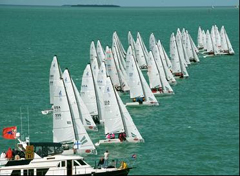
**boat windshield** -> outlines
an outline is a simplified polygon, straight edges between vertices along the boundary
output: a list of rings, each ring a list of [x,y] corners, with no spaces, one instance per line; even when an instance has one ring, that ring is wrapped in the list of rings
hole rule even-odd
[[[45,142],[32,142],[29,144],[34,146],[34,152],[38,154],[41,157],[45,157],[50,155],[54,155],[63,153],[62,143],[61,145],[61,143]]]

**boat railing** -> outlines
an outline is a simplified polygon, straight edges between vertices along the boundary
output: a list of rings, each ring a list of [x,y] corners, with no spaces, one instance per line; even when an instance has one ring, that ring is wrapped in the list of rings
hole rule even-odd
[[[120,168],[122,164],[122,162],[125,162],[127,165],[127,167],[132,168],[136,167],[135,166],[136,160],[136,158],[132,158],[133,157],[129,158],[121,158],[113,159],[109,159],[108,162],[107,166],[101,165],[100,167],[98,164],[99,160],[95,160],[94,164],[94,168],[97,169],[97,168],[99,169],[104,167],[109,168]]]

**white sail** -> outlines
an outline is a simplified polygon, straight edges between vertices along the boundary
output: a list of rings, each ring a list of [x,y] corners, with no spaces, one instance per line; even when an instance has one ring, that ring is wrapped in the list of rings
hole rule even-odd
[[[91,65],[92,72],[94,80],[97,81],[97,78],[99,70],[98,62],[96,57],[94,58],[93,59]]]
[[[134,39],[130,31],[128,33],[128,46],[129,44],[132,48],[132,52],[134,53],[132,53],[135,59],[136,57],[136,51],[135,46],[136,44]]]
[[[116,31],[113,33],[113,41],[115,37],[117,44],[117,48],[118,46],[119,50],[123,56],[126,55],[126,52],[124,48],[118,35]]]
[[[202,31],[202,30],[200,26],[199,25],[198,31],[198,35],[197,39],[198,45],[198,49],[203,49],[204,47],[203,38],[202,34],[203,36]]]
[[[93,117],[92,119],[91,115],[88,110],[84,102],[81,97],[79,92],[78,91],[76,86],[72,80],[73,84],[74,91],[75,91],[77,96],[76,96],[82,117],[82,119],[84,119],[87,129],[88,130],[92,130],[97,131],[98,129],[94,121],[93,122]]]
[[[217,46],[220,51],[222,50],[221,45],[221,37],[217,26],[215,24],[214,29],[215,34],[216,44]]]
[[[121,89],[120,88],[120,82],[116,66],[115,61],[113,56],[112,51],[109,47],[106,47],[106,67],[107,75],[110,76],[113,82],[114,87]]]
[[[184,67],[188,67],[188,63],[186,62],[187,58],[186,60],[185,55],[183,48],[182,41],[182,36],[180,31],[178,28],[176,36],[176,42],[178,50],[179,58],[183,64],[186,66]]]
[[[97,79],[97,84],[101,93],[104,93],[104,88],[105,90],[107,76],[105,64],[106,63],[102,62],[100,68]]]
[[[93,116],[97,116],[98,115],[98,111],[96,99],[95,87],[93,79],[93,77],[91,69],[90,64],[88,64],[85,69],[82,77],[82,81],[80,93],[81,97],[88,109],[90,114]]]
[[[187,34],[185,30],[183,30],[182,33],[182,44],[185,57],[186,62],[189,66],[191,64],[189,54],[188,56],[188,52],[187,49],[188,51],[187,45],[188,47],[187,42]]]
[[[137,38],[136,43],[136,58],[138,66],[142,69],[147,67],[147,65],[143,51],[142,47],[141,46],[140,40],[141,39]]]
[[[172,72],[172,64],[163,46],[162,47],[166,61],[168,67],[171,72]]]
[[[158,106],[159,104],[156,98],[152,92],[148,84],[141,71],[139,67],[137,67],[138,73],[141,81],[142,89],[143,87],[145,101],[142,103],[146,105],[151,105]]]
[[[104,98],[104,109],[105,119],[104,124],[105,130],[105,134],[117,133],[121,133],[124,132],[123,122],[121,117],[121,113],[119,109],[118,103],[115,96],[115,91],[110,80],[110,77],[107,77],[106,84],[104,91],[103,100]]]
[[[192,44],[191,43],[191,39],[189,33],[188,35],[188,31],[186,31],[186,50],[188,58],[190,61],[194,61],[195,60],[194,55],[194,48]]]
[[[212,40],[209,30],[207,30],[206,35],[206,39],[207,49],[207,53],[210,54],[214,54],[214,52]]]
[[[113,56],[117,59],[119,66],[122,70],[125,70],[126,68],[126,63],[124,59],[125,55],[121,50],[119,45],[118,44],[116,40],[113,40],[112,49],[114,55]],[[116,51],[113,51],[114,50]]]
[[[196,49],[193,48],[195,48],[194,44],[195,45],[190,35],[189,34],[190,42],[190,43],[193,49],[192,52],[193,50],[193,61],[196,62],[200,62],[199,58],[197,54]]]
[[[53,104],[54,102],[53,121],[53,142],[73,142],[75,139],[75,133],[73,127],[70,109],[67,96],[66,93],[63,81],[64,80],[60,79],[57,81],[56,79],[56,88],[54,92],[54,97]]]
[[[212,26],[211,33],[212,44],[213,44],[214,55],[216,55],[220,54],[220,47],[219,49],[216,39],[215,28],[216,27]]]
[[[172,65],[172,72],[175,74],[181,73],[181,69],[179,57],[176,43],[174,34],[172,34],[170,40],[170,54]]]
[[[192,43],[192,47],[197,54],[199,53],[199,50],[193,40],[190,34],[188,34],[191,42]]]
[[[97,53],[96,48],[93,40],[90,45],[90,63],[92,63],[93,59],[96,58],[97,58]]]
[[[149,47],[150,51],[152,51],[154,47],[157,43],[157,41],[153,33],[151,33],[149,40]]]
[[[137,38],[139,38],[140,43],[144,56],[146,64],[147,65],[148,65],[147,60],[148,56],[149,58],[148,54],[149,54],[145,44],[139,32],[137,34]],[[148,66],[144,67],[147,68],[147,67]]]
[[[228,46],[226,37],[225,32],[224,26],[223,25],[220,32],[221,38],[221,45],[223,52],[227,53],[228,51]]]
[[[66,90],[69,100],[69,104],[73,113],[75,118],[79,118],[80,119],[82,123],[85,128],[85,129],[90,130],[97,130],[97,128],[95,124],[92,119],[92,118],[89,113],[87,114],[83,114],[86,116],[83,116],[80,104],[81,98],[79,93],[77,89],[76,88],[75,84],[71,78],[68,70],[66,68],[65,70],[62,75],[62,76]]]
[[[100,41],[98,39],[97,44],[97,49],[96,50],[97,52],[98,64],[100,68],[102,62],[105,61],[105,54]]]
[[[132,118],[127,109],[123,103],[120,97],[116,91],[113,87],[110,77],[108,77],[106,82],[106,86],[104,95],[105,109],[105,113],[108,114],[104,124],[105,130],[105,134],[116,134],[125,133],[126,135],[125,140],[126,138],[126,142],[135,143],[140,142],[144,142],[144,140],[138,130],[132,119]],[[119,138],[115,138],[113,139],[109,139],[101,140],[95,145],[97,146],[101,144],[120,143],[124,142]]]
[[[136,67],[135,62],[133,57],[132,55],[127,57],[127,66],[128,80],[128,84],[130,88],[130,98],[143,97],[144,97],[144,95],[142,87],[140,78],[138,73],[137,66]]]
[[[70,143],[74,143],[76,142],[81,145],[77,145],[77,152],[80,153],[93,153],[95,152],[95,148],[82,123],[80,119],[75,113],[75,112],[71,107],[69,104],[69,99],[64,83],[62,79],[60,79],[57,84],[57,87],[55,92],[54,93],[54,102],[53,123],[53,142]]]
[[[160,77],[157,66],[156,65],[156,64],[151,51],[150,51],[148,59],[149,66],[148,64],[148,74],[147,72],[149,79],[149,84],[151,89],[157,88],[161,87],[162,89],[162,83],[161,85]]]
[[[49,86],[50,100],[50,104],[53,104],[54,93],[55,87],[55,82],[59,80],[61,78],[62,72],[58,62],[58,60],[56,54],[53,58],[50,68],[49,82]]]
[[[149,61],[150,60],[154,59],[154,61],[157,67],[157,70],[159,78],[157,79],[159,79],[161,83],[160,86],[161,90],[160,91],[159,89],[160,93],[169,94],[173,94],[173,91],[169,83],[166,78],[166,76],[163,76],[165,75],[161,73],[165,71],[164,70],[162,63],[163,63],[159,54],[158,46],[156,44],[154,48],[153,47],[153,52],[155,53],[150,53],[148,54],[152,56],[149,57]]]
[[[232,45],[226,32],[225,30],[225,32],[226,38],[228,46],[229,54],[232,55],[235,53],[233,49]]]
[[[129,142],[144,142],[144,140],[141,135],[133,121],[133,120],[127,109],[123,103],[120,97],[116,92],[115,94],[118,101],[120,110],[121,112],[123,122],[126,135],[128,143]]]
[[[231,55],[235,54],[235,53],[233,49],[232,45],[230,41],[227,33],[224,27],[225,26],[222,26],[221,31],[221,42],[222,48],[224,53],[231,54]]]
[[[206,44],[206,34],[204,30],[202,30],[202,34],[203,48],[204,52],[205,51],[207,47]]]

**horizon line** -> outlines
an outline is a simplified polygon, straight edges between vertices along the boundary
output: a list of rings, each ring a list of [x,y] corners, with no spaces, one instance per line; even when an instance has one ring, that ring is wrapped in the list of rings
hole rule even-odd
[[[100,6],[104,5],[109,6],[109,5],[111,6],[112,5],[120,7],[130,7],[143,8],[145,7],[149,8],[162,7],[212,7],[213,5],[209,5],[195,6],[189,6],[185,5],[181,6],[163,6],[165,5],[161,6],[124,6],[112,4],[71,4],[55,5],[40,5],[34,4],[36,5],[20,4],[0,4],[0,6],[34,6],[51,7],[62,7],[66,6],[71,7],[77,5],[84,5],[88,6],[89,5],[96,6]],[[238,5],[215,5],[213,6],[216,7],[235,7]]]

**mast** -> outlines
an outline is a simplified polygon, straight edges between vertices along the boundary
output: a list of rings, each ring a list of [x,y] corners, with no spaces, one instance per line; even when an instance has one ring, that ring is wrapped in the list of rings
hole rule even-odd
[[[160,81],[162,85],[162,89],[163,88],[163,84],[160,74],[160,72],[155,59],[154,58],[153,56],[153,62],[155,63],[159,76]],[[160,60],[161,60],[161,59],[160,58]]]
[[[140,69],[136,63],[136,61],[134,57],[133,58],[134,62],[138,73],[138,75],[140,79],[141,86],[144,94],[144,98],[146,98],[146,94],[143,86],[142,79],[139,72],[140,70]]]
[[[117,68],[116,62],[114,58],[114,57],[113,55],[113,59],[117,72],[120,83],[121,90],[122,88],[123,82],[121,76],[120,78],[120,73],[119,73],[121,70],[119,66],[119,72],[118,70],[118,66]],[[116,47],[115,48],[116,50]],[[112,84],[112,81],[111,82]],[[114,86],[114,88],[115,88],[115,87]],[[123,91],[123,90],[122,89],[122,91]]]
[[[79,102],[76,97],[76,92],[73,85],[73,81],[70,75],[70,73],[68,69],[67,69],[70,81],[71,85],[71,87],[73,90],[74,95],[76,103],[77,103],[78,110],[80,117],[80,118],[82,122],[82,124],[84,120],[82,114],[80,107],[79,109],[80,105]]]
[[[92,73],[92,68],[90,64],[90,70],[92,75],[94,88],[95,92],[96,100],[98,115],[98,119],[100,123],[100,118],[103,119],[102,116],[100,107],[99,102],[99,97],[96,84],[94,76]]]

